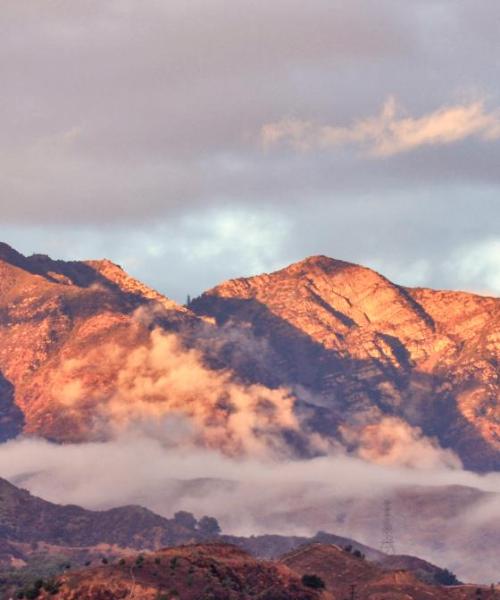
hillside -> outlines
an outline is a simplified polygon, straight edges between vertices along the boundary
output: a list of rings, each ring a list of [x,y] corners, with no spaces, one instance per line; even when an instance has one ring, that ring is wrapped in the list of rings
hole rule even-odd
[[[167,519],[139,506],[126,506],[103,511],[91,511],[73,505],[64,506],[51,503],[31,495],[28,491],[17,488],[5,480],[0,479],[0,534],[2,539],[12,544],[36,544],[41,542],[48,545],[74,547],[87,547],[106,544],[124,548],[147,549],[154,549],[162,546],[173,545],[199,538],[200,534],[191,523],[181,523],[172,519]]]
[[[33,496],[0,478],[0,592],[6,585],[33,580],[59,574],[71,565],[75,569],[117,561],[138,552],[150,551],[195,542],[218,541],[238,548],[255,558],[276,560],[283,554],[297,549],[313,542],[313,547],[335,544],[349,549],[344,558],[352,561],[358,553],[367,557],[366,568],[378,573],[383,570],[406,569],[422,581],[433,583],[443,582],[443,569],[415,557],[386,555],[374,549],[347,538],[323,532],[312,538],[293,536],[268,535],[245,537],[220,534],[212,518],[197,520],[189,513],[179,512],[170,520],[138,506],[126,506],[104,511],[89,511],[77,506],[56,505]]]
[[[478,588],[483,598],[492,599],[495,591],[475,586],[462,586],[446,587],[428,585],[420,581],[407,571],[384,571],[363,559],[332,545],[314,544],[302,547],[273,562],[255,559],[243,551],[227,544],[211,543],[168,548],[149,554],[130,554],[115,562],[74,571],[24,587],[25,596],[46,599],[53,597],[63,600],[100,600],[108,598],[140,598],[146,600],[170,600],[180,598],[188,600],[241,600],[255,597],[264,600],[333,600],[353,597],[374,600],[388,599],[393,600],[471,600],[477,597]]]
[[[485,587],[481,589],[476,586],[458,586],[446,587],[426,584],[409,571],[403,570],[390,570],[384,571],[381,567],[336,546],[317,543],[301,547],[283,556],[281,562],[300,575],[307,574],[316,574],[326,583],[326,589],[334,591],[337,598],[365,598],[369,600],[443,600],[447,599],[462,600],[476,598],[478,588],[483,598],[493,598],[493,593]]]

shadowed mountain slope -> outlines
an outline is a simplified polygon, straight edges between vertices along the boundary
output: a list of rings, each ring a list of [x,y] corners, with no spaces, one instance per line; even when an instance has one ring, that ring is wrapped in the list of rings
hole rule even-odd
[[[172,519],[167,519],[139,506],[127,506],[101,511],[90,511],[74,505],[57,505],[33,496],[25,490],[20,489],[0,478],[0,537],[10,543],[30,544],[38,542],[59,546],[84,547],[106,544],[115,545],[124,548],[151,549],[197,539],[199,535],[195,530],[179,523]]]

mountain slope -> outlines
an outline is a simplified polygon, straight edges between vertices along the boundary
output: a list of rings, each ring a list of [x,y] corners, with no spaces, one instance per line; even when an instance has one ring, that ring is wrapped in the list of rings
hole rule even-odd
[[[182,598],[188,600],[210,599],[215,600],[241,600],[254,597],[263,600],[339,600],[356,597],[377,600],[387,599],[396,600],[472,600],[480,589],[480,597],[493,597],[491,590],[474,586],[459,586],[448,588],[424,584],[407,571],[385,571],[334,546],[318,544],[303,547],[274,562],[257,560],[233,546],[217,543],[163,549],[152,554],[127,556],[117,563],[67,573],[41,586],[39,598],[57,597],[63,600],[98,600],[106,598],[139,598],[149,600]]]
[[[304,586],[297,575],[283,564],[256,560],[237,548],[224,544],[205,544],[166,549],[148,555],[127,557],[118,564],[102,566],[68,574],[59,578],[55,586],[58,592],[55,596],[61,600],[100,600],[106,598],[139,598],[143,600],[172,599],[198,600],[202,599],[221,600],[243,600],[249,598],[258,598],[262,600],[333,600],[333,596],[326,592],[322,593]],[[51,594],[42,590],[39,598],[53,598]]]
[[[200,538],[193,525],[189,527],[173,519],[167,519],[139,506],[128,506],[101,511],[90,511],[74,505],[63,506],[51,503],[34,496],[0,478],[0,537],[10,544],[31,544],[41,542],[54,546],[85,547],[107,544],[123,548],[152,549]]]
[[[206,292],[189,305],[197,314],[215,318],[219,325],[229,324],[253,331],[258,338],[269,343],[274,361],[270,368],[278,378],[275,383],[300,386],[310,392],[302,395],[305,402],[316,405],[311,422],[318,431],[334,431],[350,440],[366,433],[369,439],[367,455],[378,452],[376,430],[365,427],[378,423],[385,416],[395,417],[423,429],[426,435],[437,436],[443,446],[454,449],[467,467],[482,470],[500,469],[500,415],[498,379],[498,361],[500,345],[500,299],[458,292],[445,292],[397,286],[373,270],[317,255],[274,273],[228,281]]]
[[[418,600],[471,599],[476,597],[476,588],[466,586],[446,587],[429,585],[423,582],[410,572],[402,570],[383,571],[380,567],[361,558],[351,554],[334,545],[318,544],[311,544],[297,549],[282,557],[281,561],[291,569],[300,575],[307,574],[314,574],[320,577],[326,584],[326,589],[334,591],[337,598],[366,598],[372,600]]]
[[[58,398],[64,390],[57,376],[73,361],[78,361],[90,351],[106,344],[131,349],[145,342],[149,334],[148,321],[140,318],[141,313],[160,311],[162,326],[169,331],[196,319],[186,310],[130,277],[119,267],[108,261],[73,262],[53,261],[49,257],[38,255],[26,258],[5,244],[0,244],[0,370],[1,436],[4,440],[22,431],[60,440],[75,440],[88,438],[93,413],[88,408],[78,413]],[[113,374],[104,372],[97,378],[89,367],[83,375],[96,390],[104,391]]]
[[[170,432],[174,427],[181,435],[176,438],[178,444],[209,446],[230,454],[267,452],[270,447],[276,452],[295,452],[294,445],[285,437],[289,433],[304,438],[303,449],[309,442],[300,431],[288,390],[269,389],[261,385],[246,386],[223,360],[204,361],[205,346],[215,347],[218,334],[216,327],[130,277],[119,267],[107,261],[65,262],[38,255],[27,258],[5,245],[0,245],[0,437],[5,440],[21,432],[37,435],[59,442],[101,441],[145,429],[172,444]]]

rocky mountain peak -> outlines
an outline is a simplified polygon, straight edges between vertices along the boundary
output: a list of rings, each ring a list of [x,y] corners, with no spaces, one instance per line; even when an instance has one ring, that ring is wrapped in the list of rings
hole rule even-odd
[[[314,390],[324,404],[336,405],[340,424],[353,418],[377,422],[385,414],[395,415],[420,427],[431,435],[440,437],[445,447],[454,447],[466,464],[476,467],[477,463],[472,454],[495,469],[500,463],[500,420],[497,373],[499,350],[500,300],[465,293],[405,288],[394,283],[371,269],[322,256],[313,256],[273,273],[225,282],[202,295],[191,304],[197,314],[213,317],[220,323],[242,324],[266,340],[286,365],[285,380]]]

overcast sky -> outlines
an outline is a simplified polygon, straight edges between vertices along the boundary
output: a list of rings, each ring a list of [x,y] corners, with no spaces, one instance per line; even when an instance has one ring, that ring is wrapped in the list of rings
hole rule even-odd
[[[25,253],[42,252],[59,259],[108,257],[169,296],[181,301],[229,277],[270,271],[311,254],[324,254],[372,266],[402,284],[466,289],[497,295],[500,287],[500,2],[489,0],[221,0],[2,0],[0,20],[0,238]]]

